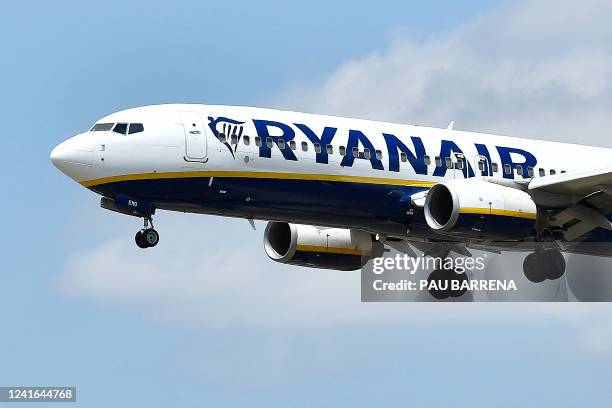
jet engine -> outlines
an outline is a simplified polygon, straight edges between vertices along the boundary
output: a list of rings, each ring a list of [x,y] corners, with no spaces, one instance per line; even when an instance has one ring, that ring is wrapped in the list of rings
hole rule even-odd
[[[342,270],[346,271],[359,269],[370,259],[382,255],[384,247],[382,243],[374,239],[371,234],[364,231],[348,229],[326,228],[280,222],[269,222],[264,232],[264,248],[267,254],[272,260],[283,263],[316,268]]]
[[[528,193],[521,190],[481,180],[468,179],[466,180],[453,180],[434,185],[427,194],[424,206],[424,213],[427,224],[433,230],[440,233],[460,237],[486,239],[518,239],[528,237],[535,228],[537,210],[536,205]]]

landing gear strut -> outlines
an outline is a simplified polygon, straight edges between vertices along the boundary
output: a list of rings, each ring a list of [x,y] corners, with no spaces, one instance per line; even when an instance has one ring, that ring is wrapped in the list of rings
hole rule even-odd
[[[523,268],[525,276],[528,280],[534,283],[540,283],[547,279],[554,280],[561,278],[565,274],[566,263],[564,258],[560,251],[555,249],[537,249],[534,253],[529,254],[525,259],[523,263]]]
[[[148,216],[150,217],[144,218],[144,226],[141,230],[136,233],[135,237],[135,241],[138,247],[143,248],[147,248],[156,246],[159,241],[159,236],[158,232],[154,229],[153,224],[152,217]]]

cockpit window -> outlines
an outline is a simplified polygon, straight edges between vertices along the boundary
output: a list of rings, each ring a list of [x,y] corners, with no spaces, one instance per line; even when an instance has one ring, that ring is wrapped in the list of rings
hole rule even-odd
[[[113,127],[114,124],[112,123],[96,123],[91,129],[91,131],[110,131]]]
[[[113,131],[124,135],[127,133],[128,124],[126,123],[117,123],[114,128]]]
[[[142,132],[144,131],[144,128],[142,123],[131,123],[129,127],[129,131],[128,134],[132,134]]]
[[[89,131],[112,131],[123,135],[130,134],[138,133],[144,131],[144,127],[142,123],[130,123],[132,124],[124,123],[96,123]]]

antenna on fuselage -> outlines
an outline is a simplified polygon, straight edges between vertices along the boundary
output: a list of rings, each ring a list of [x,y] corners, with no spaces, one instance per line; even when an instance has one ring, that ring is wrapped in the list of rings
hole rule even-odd
[[[251,226],[253,230],[256,230],[256,227],[253,219],[251,218],[249,218],[248,221]]]
[[[448,126],[447,129],[448,131],[452,131],[454,126],[454,121],[451,121]]]

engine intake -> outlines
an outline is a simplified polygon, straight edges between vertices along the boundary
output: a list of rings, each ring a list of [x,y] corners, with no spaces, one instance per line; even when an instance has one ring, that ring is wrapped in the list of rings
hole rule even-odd
[[[424,214],[428,226],[436,232],[464,237],[487,239],[515,239],[527,237],[531,234],[535,226],[537,211],[536,205],[529,194],[521,190],[496,184],[481,180],[468,179],[449,181],[435,185],[428,192],[424,207]]]
[[[384,245],[374,239],[371,234],[364,231],[333,228],[318,228],[314,226],[294,224],[282,222],[269,222],[264,232],[264,248],[266,253],[272,260],[283,263],[316,268],[342,270],[346,271],[359,269],[370,259],[382,255]]]

